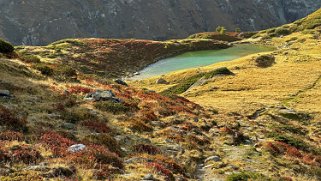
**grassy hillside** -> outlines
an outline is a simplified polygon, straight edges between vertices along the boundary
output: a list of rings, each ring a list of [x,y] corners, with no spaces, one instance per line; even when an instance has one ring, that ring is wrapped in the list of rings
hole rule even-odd
[[[320,130],[321,108],[319,103],[321,96],[321,37],[319,21],[321,17],[321,9],[313,14],[292,24],[285,25],[281,27],[263,31],[252,38],[244,41],[250,43],[274,46],[278,49],[271,52],[250,55],[233,61],[220,63],[205,67],[180,71],[161,76],[170,83],[166,85],[156,84],[157,77],[131,83],[138,87],[146,87],[161,92],[178,94],[202,106],[218,110],[218,122],[222,121],[226,127],[218,130],[213,128],[209,131],[214,135],[220,135],[218,139],[216,138],[209,144],[221,154],[223,162],[205,163],[205,180],[215,178],[219,179],[236,180],[244,179],[265,180],[273,179],[280,180],[321,180],[320,167],[321,150],[320,143],[321,134]],[[243,144],[231,146],[222,133],[223,129],[229,135],[229,128],[237,128],[243,135],[249,139],[247,144]],[[231,76],[222,76],[206,77],[205,75],[222,67],[225,67],[235,74]],[[272,57],[275,62],[269,63],[266,57]],[[261,66],[262,60],[266,62],[268,66]],[[188,84],[188,88],[183,87]]]

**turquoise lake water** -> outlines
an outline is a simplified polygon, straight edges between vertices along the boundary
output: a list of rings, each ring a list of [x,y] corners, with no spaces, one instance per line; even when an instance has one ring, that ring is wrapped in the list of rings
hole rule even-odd
[[[209,65],[220,62],[227,61],[239,58],[250,54],[262,52],[269,51],[273,50],[273,48],[264,46],[246,44],[236,45],[230,48],[221,50],[215,50],[199,51],[189,52],[173,57],[164,59],[150,65],[138,73],[141,73],[131,78],[136,80],[148,78],[154,76],[166,74],[170,72],[191,68],[195,68]]]

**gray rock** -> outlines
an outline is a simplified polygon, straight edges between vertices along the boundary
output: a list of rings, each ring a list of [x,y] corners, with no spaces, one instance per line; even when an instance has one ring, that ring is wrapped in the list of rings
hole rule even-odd
[[[120,79],[115,79],[114,82],[121,85],[128,86],[128,84],[124,81]]]
[[[153,175],[152,174],[148,174],[143,177],[143,181],[153,181],[155,179]]]
[[[210,156],[212,157],[208,157],[205,161],[206,162],[213,161],[217,162],[221,161],[221,158],[218,156]]]
[[[68,151],[71,152],[76,153],[74,152],[79,152],[85,149],[87,147],[85,145],[81,144],[75,144],[77,145],[73,145],[68,148]]]
[[[69,130],[73,130],[75,128],[75,124],[69,123],[64,123],[64,125],[63,123],[61,127]]]
[[[11,94],[9,90],[0,90],[0,97],[11,97]]]
[[[158,78],[160,79],[156,80],[156,84],[169,84],[169,82],[168,82],[164,79],[162,78]]]
[[[105,91],[98,90],[98,91],[91,93],[87,94],[84,99],[90,101],[108,101],[117,102],[121,102],[121,100],[115,96],[113,92],[110,90],[103,90]]]

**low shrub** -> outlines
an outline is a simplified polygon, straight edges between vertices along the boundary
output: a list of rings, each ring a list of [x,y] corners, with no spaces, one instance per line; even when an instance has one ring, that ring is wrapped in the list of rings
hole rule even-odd
[[[100,110],[110,112],[114,114],[120,114],[125,113],[131,110],[130,109],[130,108],[121,103],[116,103],[109,101],[100,101],[102,102],[97,102],[95,105],[96,108]]]
[[[281,28],[277,28],[275,31],[276,35],[281,36],[283,35],[284,36],[291,34],[291,31],[290,30],[286,28],[280,27]]]
[[[83,140],[84,143],[88,143],[98,145],[102,145],[109,149],[109,150],[118,154],[118,155],[122,155],[123,153],[119,144],[116,139],[111,136],[107,134],[101,134],[95,135],[97,134],[93,134],[86,136]]]
[[[87,94],[94,91],[93,90],[93,89],[87,87],[79,86],[81,85],[77,85],[73,86],[68,86],[67,89],[69,93],[74,94]]]
[[[152,162],[148,163],[147,162],[147,167],[150,168],[152,168],[157,172],[165,176],[166,176],[166,180],[173,181],[175,180],[173,173],[164,166],[158,163]]]
[[[15,141],[23,141],[24,139],[24,135],[22,133],[14,131],[3,131],[5,132],[1,132],[0,135],[0,140]]]
[[[100,133],[107,133],[111,132],[111,129],[106,125],[107,124],[96,120],[86,120],[81,123],[81,125],[89,129],[90,131]]]
[[[271,133],[269,133],[268,136],[272,138],[276,141],[282,142],[288,144],[304,151],[310,151],[310,149],[309,145],[302,140],[296,137],[291,136],[283,135],[273,132]]]
[[[138,144],[133,146],[133,150],[136,152],[143,153],[145,153],[153,155],[160,153],[160,149],[155,146],[151,145],[143,144]]]
[[[106,148],[104,146],[98,145],[86,145],[86,150],[84,151],[74,153],[70,153],[68,156],[68,160],[72,163],[82,164],[86,165],[90,168],[98,164],[99,165],[111,165],[120,169],[124,168],[123,162],[119,156],[117,154],[110,151]]]
[[[75,144],[75,142],[67,138],[66,138],[59,134],[55,132],[49,131],[50,132],[46,132],[40,137],[40,141],[44,144],[49,147],[49,149],[53,152],[54,156],[64,156],[68,153],[67,152],[68,147],[74,144]]]
[[[258,57],[255,60],[256,65],[259,67],[265,68],[268,67],[272,66],[275,62],[275,57],[272,55],[262,55]]]
[[[9,54],[7,53],[12,53],[14,51],[14,47],[9,43],[5,41],[0,39],[0,53]]]
[[[40,71],[42,75],[48,76],[52,76],[54,74],[54,70],[48,66],[44,65],[36,65],[35,68],[36,69]]]
[[[11,130],[20,131],[27,131],[27,122],[25,118],[20,118],[16,116],[18,114],[1,105],[0,106],[0,125],[5,126],[9,129]]]
[[[235,173],[234,173],[230,175],[226,178],[226,181],[245,181],[252,180],[264,181],[268,181],[272,180],[262,174],[254,172],[247,172],[243,171],[245,172]]]
[[[40,152],[36,150],[31,148],[31,147],[24,145],[20,146],[14,146],[10,148],[10,159],[12,162],[19,163],[21,162],[27,164],[35,164],[43,158],[40,153]]]
[[[147,124],[143,121],[139,119],[133,119],[129,121],[129,128],[134,131],[137,132],[149,132],[153,131],[153,128]]]
[[[40,63],[40,60],[37,56],[33,55],[20,55],[20,59],[25,62],[30,63]]]

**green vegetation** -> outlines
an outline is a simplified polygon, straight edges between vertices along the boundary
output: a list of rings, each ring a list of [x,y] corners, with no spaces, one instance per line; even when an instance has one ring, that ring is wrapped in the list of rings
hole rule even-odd
[[[235,173],[234,173],[228,176],[226,180],[227,181],[247,181],[252,180],[263,181],[267,181],[272,180],[262,174],[254,172],[247,172],[243,171],[245,172]]]
[[[14,51],[14,47],[9,43],[5,41],[0,39],[0,53],[5,53],[3,54],[12,53]]]
[[[130,108],[121,103],[116,103],[109,101],[103,101],[101,102],[97,102],[95,105],[96,108],[101,110],[104,111],[110,112],[114,114],[119,114],[128,112],[130,109]]]
[[[39,64],[40,65],[36,65],[35,68],[36,69],[40,71],[42,75],[48,76],[52,76],[54,74],[54,70],[48,66],[47,65]]]
[[[196,74],[196,75],[189,77],[180,82],[179,84],[172,87],[162,92],[163,95],[169,96],[177,94],[181,94],[185,92],[194,84],[199,80],[204,77],[205,79],[209,79],[215,77],[213,76],[222,75],[233,75],[235,74],[228,69],[229,68],[223,67],[222,67],[209,72]]]
[[[224,26],[219,26],[216,28],[216,32],[220,33],[221,35],[225,34],[227,30],[226,29]]]
[[[278,133],[274,132],[273,132],[268,135],[268,136],[273,138],[276,141],[278,141],[286,143],[299,149],[306,150],[304,151],[309,151],[309,145],[308,145],[302,140],[296,137],[296,138],[292,136],[282,135]]]

